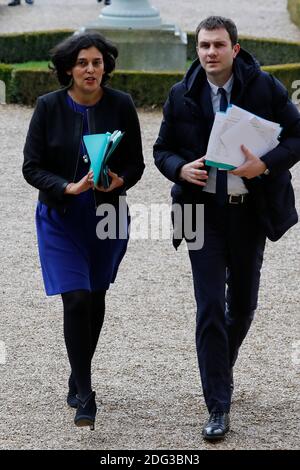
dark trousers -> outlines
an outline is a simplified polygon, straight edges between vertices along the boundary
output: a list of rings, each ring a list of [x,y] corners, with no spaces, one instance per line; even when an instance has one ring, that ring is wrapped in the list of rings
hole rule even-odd
[[[236,361],[239,348],[251,324],[257,304],[259,284],[265,244],[265,238],[256,220],[249,198],[244,204],[236,205],[227,204],[221,208],[216,204],[213,195],[206,195],[204,206],[204,244],[201,250],[189,250],[193,276],[195,295],[197,305],[196,328],[196,347],[203,391],[206,404],[209,412],[216,411],[229,412],[231,399],[230,384],[231,369]]]

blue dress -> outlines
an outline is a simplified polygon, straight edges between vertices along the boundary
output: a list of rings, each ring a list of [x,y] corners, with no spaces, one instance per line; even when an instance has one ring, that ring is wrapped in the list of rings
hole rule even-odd
[[[126,251],[128,242],[128,230],[129,218],[126,204],[115,207],[117,219],[122,225],[122,238],[111,238],[101,239],[97,237],[96,227],[103,217],[96,215],[94,191],[92,189],[73,197],[66,214],[60,215],[55,209],[51,208],[39,201],[36,210],[36,224],[39,253],[46,295],[54,295],[75,290],[85,290],[92,291],[108,289],[110,285],[115,280],[119,265]],[[76,173],[75,182],[80,180],[88,172],[90,165],[83,157],[85,153],[82,143],[81,150],[81,155]],[[88,106],[79,105],[68,96],[68,105],[77,112],[84,114],[83,135],[88,133],[87,110]]]

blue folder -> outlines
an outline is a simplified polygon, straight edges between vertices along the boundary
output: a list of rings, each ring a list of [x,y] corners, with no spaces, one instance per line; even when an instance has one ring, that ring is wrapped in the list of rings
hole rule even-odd
[[[94,174],[94,185],[101,185],[105,188],[109,187],[110,183],[110,179],[108,173],[108,162],[110,157],[121,140],[124,134],[121,131],[117,130],[112,133],[108,132],[104,134],[98,134],[84,135],[83,139],[91,164],[91,168]]]

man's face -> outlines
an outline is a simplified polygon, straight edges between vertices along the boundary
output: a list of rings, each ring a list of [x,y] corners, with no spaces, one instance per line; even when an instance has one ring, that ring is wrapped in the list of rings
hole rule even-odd
[[[226,29],[222,28],[211,30],[202,29],[199,31],[198,38],[197,51],[200,62],[206,73],[209,80],[216,83],[216,85],[221,86],[230,78],[232,71],[233,60],[239,52],[240,48],[239,44],[232,46],[229,34]]]

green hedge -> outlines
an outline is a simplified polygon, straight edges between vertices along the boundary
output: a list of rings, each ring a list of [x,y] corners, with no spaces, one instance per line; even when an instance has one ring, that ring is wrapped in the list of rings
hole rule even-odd
[[[299,63],[300,57],[300,43],[296,42],[272,39],[266,39],[262,40],[253,38],[241,37],[239,41],[242,47],[247,50],[254,55],[262,66],[266,65],[281,64],[295,63]]]
[[[293,22],[299,27],[300,27],[300,0],[288,0],[288,4],[287,7],[290,14],[290,16]]]
[[[11,102],[27,105],[33,105],[38,97],[39,96],[54,90],[58,88],[58,83],[54,74],[48,71],[42,70],[15,69],[13,72],[12,79],[13,83],[11,97]]]
[[[294,81],[300,79],[299,53],[300,44],[286,41],[243,37],[240,40],[242,46],[254,54],[261,64],[268,65],[281,63],[290,64],[281,66],[275,65],[266,68],[283,82],[291,94],[293,90],[291,86]],[[151,72],[117,71],[112,78],[112,86],[127,91],[132,94],[137,106],[162,105],[171,86],[182,78],[182,74],[162,72]],[[47,60],[49,59],[49,50],[56,44],[71,34],[71,30],[55,31],[0,35],[0,62],[8,63]],[[37,96],[48,92],[57,88],[57,83],[54,75],[48,71],[43,69],[39,70],[31,68],[14,67],[9,65],[0,64],[0,79],[6,83],[7,95],[7,102],[20,103],[30,105],[34,104]],[[194,33],[188,33],[188,57],[191,61],[195,56],[195,40]]]
[[[183,79],[183,73],[161,72],[147,72],[125,71],[118,71],[113,74],[111,81],[111,86],[114,88],[123,90],[131,94],[137,106],[150,106],[157,105],[159,106],[163,105],[170,89],[175,83]]]
[[[59,42],[74,32],[71,30],[61,30],[59,31],[36,32],[17,34],[10,34],[0,35],[0,62],[5,63],[15,63],[49,59],[49,50]],[[281,63],[290,63],[299,62],[299,55],[300,43],[286,41],[274,39],[265,39],[246,37],[241,36],[240,41],[241,45],[255,55],[259,62],[263,65],[269,65]],[[196,57],[195,44],[195,36],[193,32],[187,33],[188,39],[188,43],[187,54],[188,60],[192,60]],[[296,0],[299,4],[300,0]]]
[[[275,39],[264,39],[252,37],[240,36],[239,42],[243,48],[247,50],[254,55],[261,65],[283,64],[290,63],[298,63],[300,59],[300,43]],[[188,60],[193,60],[196,56],[196,50],[195,37],[194,33],[188,33],[188,48],[187,52]],[[298,0],[299,4],[300,0]]]
[[[0,64],[0,80],[4,81],[7,85],[11,79],[12,72],[13,70],[13,66],[4,64]]]
[[[0,62],[5,63],[14,63],[38,60],[49,60],[49,50],[72,33],[72,30],[63,30],[59,31],[37,32],[5,34],[0,35]]]
[[[159,72],[154,72],[150,73],[144,72],[131,72],[119,71],[114,73],[110,82],[112,87],[123,90],[131,94],[137,106],[150,106],[163,104],[170,88],[173,84],[182,79],[182,74]],[[8,75],[6,78],[11,80],[8,82],[3,78],[6,83],[12,82],[12,91],[7,98],[7,102],[29,105],[34,105],[38,96],[54,90],[58,88],[58,84],[54,74],[48,71],[40,70],[17,69],[12,72],[11,79]],[[3,66],[4,65],[0,65],[0,72]]]
[[[111,85],[115,88],[129,92],[133,96],[136,106],[161,106],[164,102],[172,85],[182,79],[183,74],[177,73],[153,72],[118,71],[113,74]],[[0,79],[4,80],[7,86],[8,93],[7,102],[34,105],[37,97],[50,91],[57,89],[58,85],[54,74],[45,70],[15,69],[5,65],[0,65]],[[264,69],[280,79],[286,86],[291,97],[294,90],[292,87],[293,82],[300,79],[300,63],[264,67]]]
[[[292,86],[293,82],[300,81],[300,63],[297,64],[282,64],[274,66],[267,66],[263,67],[263,69],[273,75],[277,78],[284,84],[288,91],[290,97],[295,90]]]

